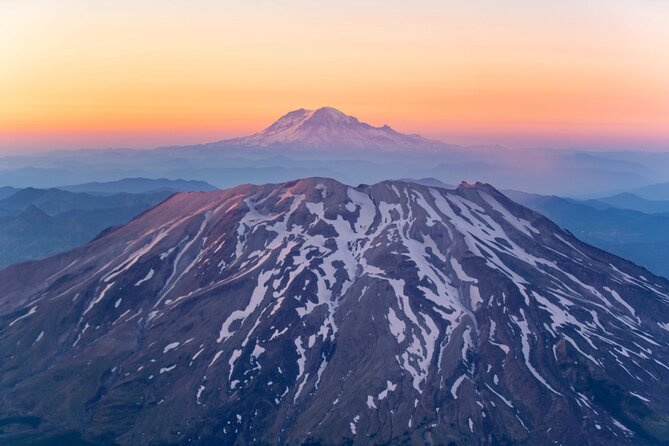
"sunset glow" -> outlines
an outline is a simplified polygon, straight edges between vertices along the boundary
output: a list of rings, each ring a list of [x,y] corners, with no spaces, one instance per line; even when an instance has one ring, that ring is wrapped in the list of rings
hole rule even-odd
[[[255,132],[289,110],[331,105],[375,125],[388,124],[400,130],[463,144],[496,143],[512,146],[669,149],[669,2],[650,0],[633,1],[613,0],[546,2],[484,0],[471,7],[452,1],[349,2],[263,1],[234,2],[194,1],[81,1],[11,0],[0,3],[0,153],[14,153],[55,148],[106,147],[142,147],[213,140]]]

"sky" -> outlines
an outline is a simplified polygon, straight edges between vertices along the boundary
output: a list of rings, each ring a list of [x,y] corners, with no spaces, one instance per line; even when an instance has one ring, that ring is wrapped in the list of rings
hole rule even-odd
[[[0,0],[0,154],[23,153],[53,149],[144,147],[212,141],[257,132],[291,109],[333,106],[364,121],[459,144],[498,144],[514,147],[669,150],[669,2],[665,0],[534,0],[410,1],[388,0],[319,2],[302,0],[183,0]]]

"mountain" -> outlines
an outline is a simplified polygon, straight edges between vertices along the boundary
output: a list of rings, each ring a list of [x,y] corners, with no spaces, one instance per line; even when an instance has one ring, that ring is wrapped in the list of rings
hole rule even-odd
[[[228,145],[245,147],[251,149],[265,148],[270,149],[286,148],[299,151],[318,150],[358,150],[362,149],[381,150],[388,152],[411,150],[442,150],[450,146],[441,142],[424,138],[418,135],[410,135],[399,133],[387,125],[376,127],[370,125],[331,107],[324,107],[314,110],[298,109],[285,114],[268,127],[256,134],[226,141]]]
[[[90,211],[71,211],[53,216],[48,215],[35,206],[31,206],[16,216],[0,218],[0,269],[16,263],[45,258],[72,249],[89,241],[105,229],[126,223],[147,208],[144,207],[131,207],[112,209],[105,209]]]
[[[3,186],[5,187],[0,187],[0,199],[3,199],[10,196],[14,194],[18,189],[8,186]]]
[[[155,204],[170,195],[171,191],[159,191],[143,194],[137,194],[121,193],[103,197],[91,194],[65,191],[58,189],[48,189],[26,188],[19,190],[5,199],[0,200],[0,217],[16,215],[31,206],[35,206],[50,215],[54,215],[75,210],[86,210],[111,209],[125,207],[141,207],[145,209]]]
[[[137,178],[108,183],[91,183],[87,185],[75,186],[71,189],[88,189],[89,193],[69,191],[58,189],[41,189],[33,188],[17,189],[11,188],[13,193],[4,198],[0,198],[0,269],[15,263],[48,257],[74,248],[91,240],[102,231],[110,227],[125,224],[137,215],[167,198],[177,189],[216,190],[211,186],[201,181],[167,180],[152,180]],[[146,192],[130,193],[113,191],[122,189],[139,191],[145,188]]]
[[[613,207],[624,209],[628,209],[649,214],[669,213],[669,200],[648,200],[631,193],[622,193],[611,196],[599,198],[595,200],[587,200],[585,203],[593,207],[597,207],[603,209]]]
[[[628,192],[630,192],[648,200],[669,200],[669,182],[663,182],[633,189]]]
[[[0,201],[0,269],[15,263],[47,257],[72,249],[89,241],[106,228],[127,223],[132,218],[170,196],[172,192],[166,190],[140,194],[130,194],[124,193],[102,196],[64,191],[56,189],[42,189],[29,188],[18,190],[12,195]]]
[[[93,182],[75,185],[57,187],[58,189],[73,192],[82,192],[86,193],[108,195],[122,193],[143,193],[169,191],[174,192],[197,191],[209,191],[218,189],[204,181],[175,179],[175,180],[163,178],[159,179],[139,178],[125,178],[116,181],[106,182]]]
[[[136,216],[161,200],[157,194],[153,200],[141,205],[104,209],[82,210],[73,210],[53,215],[48,215],[36,206],[31,205],[15,216],[0,218],[0,269],[16,263],[48,257],[74,248],[90,241],[102,231],[108,228],[126,223]],[[163,199],[171,194],[167,193]]]
[[[605,250],[631,260],[647,268],[654,273],[669,278],[669,232],[669,216],[661,214],[653,215],[627,209],[616,208],[595,200],[581,202],[556,196],[547,196],[506,190],[507,195],[519,203],[543,214],[584,241]]]
[[[453,190],[392,181],[352,188],[329,179],[313,178],[281,184],[239,187],[221,191],[177,194],[123,226],[106,232],[88,245],[43,261],[12,266],[0,272],[0,409],[1,441],[8,444],[172,444],[583,444],[669,444],[669,282],[627,261],[583,243],[542,216],[515,203],[487,184],[464,184]]]

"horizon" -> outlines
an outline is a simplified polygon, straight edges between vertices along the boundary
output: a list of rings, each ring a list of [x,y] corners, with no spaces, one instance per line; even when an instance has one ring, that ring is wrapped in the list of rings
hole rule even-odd
[[[224,5],[205,0],[164,4],[151,0],[138,6],[126,0],[109,4],[100,0],[55,5],[43,0],[7,2],[0,5],[0,56],[5,62],[0,78],[0,156],[59,150],[114,148],[139,149],[210,142],[256,133],[290,110],[330,105],[377,127],[387,124],[399,131],[459,145],[499,145],[512,148],[669,151],[669,63],[661,55],[669,53],[669,31],[661,19],[669,14],[669,3],[596,0],[587,5],[571,0],[558,5],[521,2],[510,5],[494,0],[486,0],[473,5],[425,1],[413,5],[384,3],[317,5],[295,0],[278,5],[255,1],[242,5]]]
[[[387,126],[405,135],[416,135],[449,145],[455,145],[465,149],[477,147],[499,147],[506,150],[546,150],[595,152],[610,153],[639,152],[660,153],[669,151],[669,145],[658,149],[651,149],[640,147],[633,147],[625,145],[608,145],[600,147],[568,146],[543,146],[535,144],[512,144],[505,145],[479,135],[471,137],[471,142],[466,137],[456,142],[414,132],[410,130],[399,129],[388,123],[370,123],[359,117],[350,114],[336,107],[327,105],[313,108],[301,107],[290,110],[276,117],[274,121],[268,123],[262,127],[246,133],[234,134],[218,138],[216,133],[211,135],[205,140],[195,140],[198,136],[203,139],[206,135],[182,135],[176,138],[169,135],[165,136],[165,143],[160,143],[153,138],[148,138],[145,144],[123,145],[93,145],[77,147],[68,143],[61,147],[38,147],[31,150],[20,150],[3,152],[0,145],[0,157],[9,157],[25,155],[37,155],[61,152],[131,150],[143,151],[171,147],[185,147],[218,142],[224,142],[232,139],[254,135],[262,132],[288,113],[300,110],[312,111],[320,109],[333,109],[339,112],[358,119],[361,123],[369,124],[376,128]],[[519,140],[523,140],[522,135]]]

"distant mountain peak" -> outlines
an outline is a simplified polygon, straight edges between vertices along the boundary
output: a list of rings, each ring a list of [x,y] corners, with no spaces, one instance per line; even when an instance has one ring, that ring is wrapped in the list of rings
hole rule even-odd
[[[427,149],[431,150],[447,147],[444,143],[427,139],[415,134],[405,134],[398,132],[386,124],[377,128],[333,107],[327,106],[312,110],[302,108],[288,112],[262,131],[246,137],[238,138],[228,141],[233,144],[255,148],[268,148],[275,147],[297,149],[382,149],[390,151],[395,151],[405,149]]]
[[[366,124],[360,122],[356,117],[348,115],[333,107],[326,106],[314,110],[310,110],[302,108],[289,112],[281,117],[271,125],[258,134],[266,136],[280,134],[287,135],[290,133],[294,134],[301,131],[317,129],[324,130],[335,128],[349,128],[362,125],[371,128],[375,128]],[[383,130],[392,130],[388,125],[376,129]]]
[[[347,115],[339,110],[333,107],[328,106],[324,106],[312,111],[312,115],[328,116],[333,117],[339,119],[344,119],[351,118],[351,116]]]

